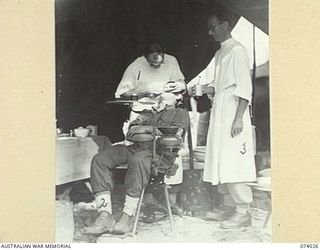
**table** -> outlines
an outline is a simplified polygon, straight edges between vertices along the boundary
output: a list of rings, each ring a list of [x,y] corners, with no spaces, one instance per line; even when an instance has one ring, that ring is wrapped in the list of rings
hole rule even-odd
[[[90,166],[93,156],[111,146],[111,142],[107,136],[94,136],[83,138],[71,137],[56,137],[56,186],[60,187],[62,192],[57,194],[56,200],[56,242],[72,242],[74,229],[73,209],[73,205],[70,201],[70,197],[69,194],[72,188],[73,182],[83,180],[90,178]]]
[[[90,164],[93,156],[111,146],[111,142],[107,136],[94,136],[82,138],[72,137],[56,138],[56,185],[60,185],[77,181],[90,178]]]

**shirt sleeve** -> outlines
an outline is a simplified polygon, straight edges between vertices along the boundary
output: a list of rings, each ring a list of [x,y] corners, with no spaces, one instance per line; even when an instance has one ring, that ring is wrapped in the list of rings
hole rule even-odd
[[[132,90],[135,88],[136,76],[137,78],[136,72],[136,68],[137,60],[136,60],[128,66],[123,75],[122,79],[119,84],[115,93],[115,97],[118,98],[120,98],[120,96],[128,91]]]
[[[241,46],[238,46],[233,49],[232,53],[233,59],[233,66],[234,78],[236,86],[235,90],[234,90],[233,94],[244,99],[248,100],[250,104],[252,97],[252,85],[250,69],[249,63],[249,59],[245,48]]]

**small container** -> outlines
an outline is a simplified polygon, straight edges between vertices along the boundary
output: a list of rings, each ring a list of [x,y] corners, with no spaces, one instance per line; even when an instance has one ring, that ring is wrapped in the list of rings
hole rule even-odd
[[[98,134],[98,126],[96,125],[89,125],[85,128],[88,128],[90,130],[89,135],[90,136],[97,136]]]
[[[73,213],[73,206],[72,202],[63,200],[57,200],[55,206],[55,242],[60,243],[72,243],[74,235],[75,227]]]
[[[77,137],[84,138],[88,136],[90,131],[88,128],[79,127],[75,129],[74,128],[74,132]]]
[[[194,95],[199,97],[203,95],[204,94],[203,87],[202,85],[198,84],[196,85],[195,86],[195,90]]]

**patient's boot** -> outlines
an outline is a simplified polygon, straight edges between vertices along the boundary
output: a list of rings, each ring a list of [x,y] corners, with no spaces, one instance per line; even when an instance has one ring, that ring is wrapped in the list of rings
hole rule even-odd
[[[92,226],[84,228],[84,232],[87,234],[97,235],[101,235],[112,231],[115,223],[112,214],[109,213],[105,211],[101,211],[98,216],[95,222]]]
[[[120,217],[116,223],[112,232],[112,233],[117,234],[125,234],[131,232],[133,228],[134,222],[134,216],[136,212],[139,200],[139,198],[135,198],[128,195],[126,195],[126,198],[123,211]]]
[[[96,206],[98,210],[99,214],[95,222],[92,226],[88,227],[85,227],[84,231],[88,234],[99,235],[103,234],[104,233],[111,232],[113,228],[115,223],[114,219],[112,215],[111,200],[110,193],[104,193],[100,194],[97,194],[95,200]]]
[[[134,224],[134,216],[129,216],[127,213],[123,212],[122,213],[120,217],[116,223],[113,229],[112,233],[114,234],[118,234],[120,235],[132,232]]]

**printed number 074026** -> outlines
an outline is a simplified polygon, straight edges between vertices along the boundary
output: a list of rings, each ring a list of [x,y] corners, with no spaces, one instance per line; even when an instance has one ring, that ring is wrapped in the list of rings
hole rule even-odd
[[[307,244],[303,243],[305,244],[300,244],[300,248],[310,248],[315,249],[319,248],[319,245],[317,243],[313,244],[315,243],[309,244]]]

